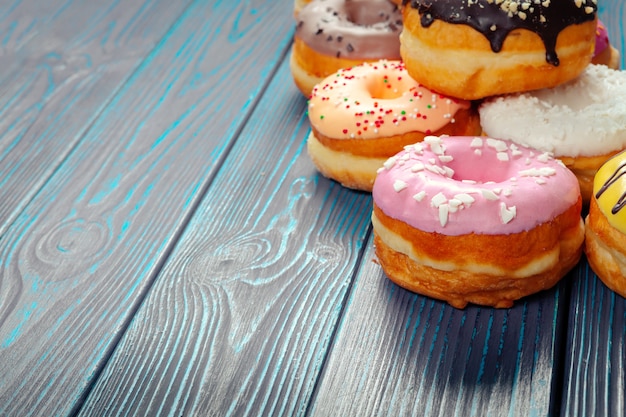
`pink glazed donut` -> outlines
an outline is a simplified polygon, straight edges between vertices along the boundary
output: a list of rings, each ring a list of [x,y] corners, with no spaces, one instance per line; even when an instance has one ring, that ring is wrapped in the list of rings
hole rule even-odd
[[[618,50],[611,45],[607,29],[603,22],[598,19],[596,29],[596,39],[593,57],[591,63],[596,64],[604,65],[616,70],[620,68],[620,54]]]
[[[581,214],[582,201],[577,179],[564,165],[550,155],[506,141],[485,137],[445,137],[427,136],[423,142],[408,146],[404,150],[388,160],[378,173],[373,188],[374,207],[372,217],[377,257],[386,275],[397,284],[409,290],[443,300],[458,308],[463,308],[469,303],[509,308],[515,300],[553,286],[578,262],[582,252],[584,229]]]

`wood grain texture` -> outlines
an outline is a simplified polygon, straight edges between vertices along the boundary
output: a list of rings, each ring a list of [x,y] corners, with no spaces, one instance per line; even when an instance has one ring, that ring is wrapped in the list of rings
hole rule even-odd
[[[138,66],[141,61],[163,36],[189,2],[130,0],[106,3],[99,2],[57,1],[38,2],[25,0],[0,5],[0,82],[2,89],[0,96],[0,237],[7,227],[67,156],[124,82]]]
[[[444,303],[406,291],[388,280],[375,260],[373,245],[369,243],[349,301],[314,400],[311,415],[372,416],[380,415],[419,416],[536,416],[551,415],[555,410],[554,399],[559,390],[558,368],[559,330],[562,325],[564,309],[561,304],[563,285],[527,298],[510,309],[495,309],[470,306],[463,310],[455,309]]]
[[[600,281],[587,264],[585,268],[581,268],[574,282],[567,338],[567,347],[565,359],[564,386],[564,393],[562,411],[562,416],[604,416],[617,417],[626,415],[626,403],[625,399],[626,387],[625,371],[626,367],[626,300],[609,289]]]
[[[561,409],[561,416],[605,416],[615,417],[626,416],[626,300],[608,289],[599,279],[585,261],[579,269],[573,282],[569,312],[566,342],[564,349],[565,361],[563,380],[563,397]],[[607,27],[611,43],[620,51],[622,59],[622,68],[625,68],[626,47],[625,38],[626,4],[620,0],[604,0],[599,2],[600,17]]]
[[[292,27],[281,23],[291,17],[291,11],[275,1],[215,2],[197,1],[190,5],[109,102],[46,183],[16,217],[0,241],[0,374],[0,415],[64,415],[77,407],[148,289],[232,141],[280,59],[284,56],[292,35]],[[40,135],[32,140],[45,141]]]
[[[159,413],[166,415],[302,415],[306,410],[359,258],[370,222],[371,197],[367,194],[350,191],[318,176],[303,147],[309,128],[305,113],[305,100],[294,86],[286,59],[239,138],[176,248],[90,395],[80,414],[89,415],[104,409],[117,413],[136,415]]]

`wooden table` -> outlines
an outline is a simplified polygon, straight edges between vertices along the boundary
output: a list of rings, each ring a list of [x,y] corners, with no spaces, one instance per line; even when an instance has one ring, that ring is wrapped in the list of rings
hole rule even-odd
[[[287,63],[294,29],[292,1],[92,0],[3,0],[0,9],[0,416],[125,415],[233,415],[396,416],[405,415],[461,416],[625,415],[626,301],[608,290],[583,261],[555,288],[530,297],[505,310],[471,306],[461,311],[391,284],[374,260],[370,219],[371,195],[346,189],[318,175],[306,153],[305,142],[309,130],[305,100],[294,87]],[[623,0],[600,0],[600,16],[608,26],[613,43],[624,54]]]

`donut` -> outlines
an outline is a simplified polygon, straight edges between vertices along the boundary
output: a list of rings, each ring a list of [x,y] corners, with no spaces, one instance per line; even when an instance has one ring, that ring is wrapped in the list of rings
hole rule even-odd
[[[618,50],[611,45],[609,38],[607,29],[603,22],[598,19],[597,22],[596,37],[594,53],[591,63],[593,64],[606,65],[613,69],[620,69],[620,54]]]
[[[340,69],[354,66],[366,62],[373,62],[383,59],[395,60],[400,59],[400,45],[399,36],[402,26],[402,16],[397,6],[388,0],[314,0],[300,10],[297,16],[297,23],[290,58],[290,68],[295,84],[304,95],[308,97],[313,87],[325,78]]]
[[[622,152],[607,161],[598,171],[594,179],[593,196],[590,205],[589,212],[585,220],[585,253],[591,268],[604,283],[608,287],[623,297],[626,297],[626,159],[626,153]]]
[[[374,63],[366,63],[353,67],[339,70],[314,87],[308,103],[308,113],[311,129],[307,142],[308,154],[322,175],[337,181],[346,187],[370,192],[378,169],[390,157],[399,151],[406,145],[421,141],[425,135],[434,134],[474,135],[481,132],[480,123],[475,107],[470,102],[447,97],[434,93],[410,78],[402,62],[382,60]]]
[[[438,0],[405,0],[403,9],[403,29],[400,36],[402,58],[411,76],[421,83],[438,92],[463,99],[473,100],[495,95],[552,87],[577,77],[591,61],[595,42],[597,0]]]
[[[312,0],[294,0],[294,14],[297,19],[299,12]]]
[[[553,153],[555,157],[562,160],[578,177],[585,205],[590,201],[594,176],[598,169],[606,160],[626,147],[626,72],[614,70],[602,65],[590,64],[577,79],[554,88],[490,98],[482,102],[479,108],[481,124],[486,135],[511,140],[522,145]]]
[[[557,160],[546,154],[502,140],[486,137],[447,137],[427,136],[422,143],[410,145],[387,161],[378,173],[373,188],[373,208],[372,219],[376,257],[387,277],[400,286],[411,291],[445,301],[457,308],[463,308],[469,303],[504,308],[509,307],[518,299],[553,286],[580,260],[584,235],[584,226],[581,214],[582,201],[575,176]]]

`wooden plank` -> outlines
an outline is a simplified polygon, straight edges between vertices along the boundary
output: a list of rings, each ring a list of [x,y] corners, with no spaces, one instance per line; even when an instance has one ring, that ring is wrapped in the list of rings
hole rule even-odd
[[[123,0],[118,2],[79,1],[20,1],[0,6],[0,36],[2,40],[0,59],[0,82],[2,86],[0,97],[0,236],[73,148],[123,83],[137,67],[143,58],[163,36],[189,2]]]
[[[598,278],[585,261],[573,281],[571,300],[569,311],[564,374],[562,416],[599,416],[622,417],[626,415],[626,376],[624,370],[626,366],[626,300],[608,289]],[[625,68],[626,46],[624,41],[626,33],[626,10],[621,0],[605,0],[599,3],[601,20],[606,24],[612,44],[620,51],[622,59],[622,68]]]
[[[569,326],[567,336],[568,349],[565,358],[565,371],[562,416],[603,416],[618,417],[626,415],[626,380],[625,376],[626,362],[626,300],[607,288],[586,264],[581,268],[574,282],[572,293],[572,302],[569,313]]]
[[[81,415],[98,414],[101,410],[132,415],[158,414],[171,415],[302,415],[306,410],[330,342],[364,242],[370,221],[371,199],[368,194],[350,191],[318,175],[303,147],[309,129],[305,114],[305,100],[294,87],[286,59],[236,143],[173,253],[88,398]]]
[[[279,2],[255,0],[247,2],[194,2],[117,93],[45,185],[22,210],[0,240],[0,350],[0,415],[64,415],[79,407],[86,389],[90,386],[161,267],[199,199],[272,72],[290,44],[293,28],[283,23],[291,19],[291,9]]]
[[[495,415],[552,415],[555,409],[554,398],[558,397],[559,381],[557,372],[559,328],[562,324],[563,310],[560,301],[563,285],[527,298],[510,309],[497,309],[469,306],[463,310],[455,309],[444,303],[406,291],[388,280],[375,260],[373,246],[370,242],[350,298],[313,402],[311,415],[361,416],[366,415],[474,416]]]

